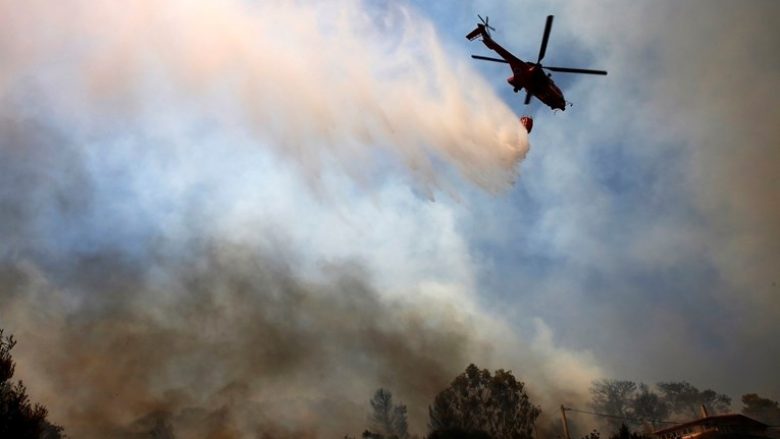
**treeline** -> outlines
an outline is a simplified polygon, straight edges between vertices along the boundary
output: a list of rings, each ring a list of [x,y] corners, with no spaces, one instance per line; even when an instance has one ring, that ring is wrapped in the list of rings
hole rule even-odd
[[[436,396],[429,410],[427,439],[527,439],[538,437],[564,437],[559,423],[553,422],[556,426],[537,430],[535,424],[542,411],[529,400],[524,383],[516,379],[510,371],[498,370],[493,374],[472,364],[445,389]],[[572,436],[584,439],[599,439],[603,436],[598,429],[584,436],[574,435],[575,425],[598,425],[608,439],[635,439],[650,438],[649,432],[664,427],[669,423],[689,421],[701,417],[701,406],[705,407],[709,415],[732,413],[732,401],[729,396],[710,389],[701,390],[687,382],[659,382],[653,386],[626,380],[601,379],[593,382],[590,388],[590,405],[583,415],[589,417],[587,423],[579,419],[572,422]],[[365,439],[419,439],[408,432],[407,409],[404,404],[394,402],[391,391],[379,388],[371,399],[368,429],[361,435]],[[778,402],[755,394],[746,394],[741,397],[743,414],[772,426],[780,426],[780,410]]]
[[[644,383],[637,383],[633,381],[602,379],[593,382],[590,389],[591,399],[591,408],[596,412],[611,416],[605,418],[612,427],[617,428],[622,424],[637,428],[648,425],[655,429],[662,427],[666,422],[685,421],[701,418],[703,406],[709,415],[732,413],[732,401],[729,396],[710,389],[701,390],[687,382],[660,382],[651,387]],[[750,417],[770,425],[780,425],[780,410],[776,402],[753,393],[742,396],[741,400],[743,404],[742,413]]]
[[[563,437],[560,426],[538,429],[536,423],[541,413],[540,407],[532,403],[526,391],[525,384],[514,376],[511,371],[498,369],[494,373],[471,364],[443,390],[437,394],[429,407],[428,432],[425,439],[526,439],[550,437]],[[671,421],[687,421],[701,417],[700,409],[703,405],[710,415],[733,411],[731,397],[710,389],[701,390],[687,382],[660,382],[652,386],[634,381],[601,379],[593,382],[590,388],[590,411],[585,414],[604,420],[601,427],[610,439],[641,439],[649,428],[656,429]],[[15,364],[10,353],[17,342],[0,329],[0,438],[31,439],[64,439],[63,428],[48,422],[46,407],[31,402],[22,381],[14,382]],[[380,387],[369,401],[368,427],[361,435],[363,439],[421,439],[409,432],[406,405],[394,400],[390,391]],[[742,396],[742,413],[771,426],[780,426],[780,408],[777,402],[750,392]],[[595,430],[581,439],[601,439],[599,431]],[[597,423],[591,418],[589,425]]]
[[[471,364],[465,371],[454,379],[449,387],[440,392],[429,407],[428,439],[530,439],[534,437],[534,424],[541,412],[540,408],[532,404],[525,390],[525,384],[515,378],[510,371],[499,369],[494,373]],[[405,405],[393,403],[391,392],[385,389],[378,389],[370,401],[369,429],[362,434],[363,439],[417,439],[418,437],[409,434]],[[353,439],[346,435],[344,439]]]
[[[49,423],[46,418],[48,411],[43,405],[31,403],[24,384],[20,381],[16,382],[12,381],[15,371],[15,363],[12,358],[11,351],[16,344],[14,336],[5,336],[3,330],[0,328],[0,438],[29,439],[59,439],[64,437],[62,427]]]
[[[637,426],[646,423],[658,428],[663,422],[672,420],[679,421],[695,419],[701,417],[701,407],[705,406],[710,414],[726,413],[730,411],[731,403],[730,397],[710,389],[700,390],[688,382],[659,382],[653,387],[643,383],[636,383],[632,381],[601,379],[593,382],[590,390],[592,407],[595,411],[612,416],[611,423],[617,426],[624,422]]]
[[[425,439],[530,439],[540,437],[562,437],[562,430],[558,428],[545,428],[538,432],[535,424],[541,413],[541,409],[530,401],[524,383],[515,378],[510,371],[499,369],[494,373],[471,364],[464,373],[457,376],[448,387],[439,393],[429,407],[428,433]],[[368,429],[362,433],[362,439],[421,439],[409,433],[406,405],[394,402],[391,391],[379,388],[369,402]],[[619,425],[608,439],[638,439],[647,437],[629,429],[627,425]],[[581,439],[601,439],[601,433],[595,430]],[[343,439],[354,439],[348,435]]]

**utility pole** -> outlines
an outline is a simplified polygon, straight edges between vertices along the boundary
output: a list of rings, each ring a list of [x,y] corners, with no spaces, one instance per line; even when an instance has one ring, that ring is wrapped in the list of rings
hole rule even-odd
[[[563,404],[561,404],[560,408],[565,437],[565,439],[571,439],[570,437],[568,425],[567,420],[565,413],[565,408]]]

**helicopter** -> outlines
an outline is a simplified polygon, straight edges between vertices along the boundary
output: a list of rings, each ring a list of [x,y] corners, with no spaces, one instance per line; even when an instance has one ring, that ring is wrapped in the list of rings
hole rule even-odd
[[[490,34],[490,30],[496,31],[489,23],[489,17],[483,18],[478,14],[480,22],[474,30],[467,34],[466,38],[471,41],[481,37],[481,41],[490,49],[499,54],[501,59],[477,55],[470,55],[475,59],[504,63],[510,64],[513,75],[506,80],[516,93],[525,87],[526,95],[524,103],[528,105],[534,96],[553,109],[565,110],[566,102],[562,92],[552,79],[551,74],[544,71],[601,75],[607,75],[607,71],[575,68],[543,66],[541,62],[545,55],[553,20],[553,15],[548,15],[538,57],[535,63],[522,61],[493,40]]]

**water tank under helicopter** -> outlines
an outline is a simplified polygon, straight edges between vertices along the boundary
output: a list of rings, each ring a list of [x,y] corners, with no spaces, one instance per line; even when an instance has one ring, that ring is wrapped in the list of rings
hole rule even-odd
[[[533,121],[532,117],[528,116],[524,116],[520,117],[520,122],[524,127],[529,134],[532,130],[533,126]]]

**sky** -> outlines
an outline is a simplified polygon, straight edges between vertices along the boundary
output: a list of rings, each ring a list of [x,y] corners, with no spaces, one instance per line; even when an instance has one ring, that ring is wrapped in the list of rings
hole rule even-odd
[[[20,340],[14,351],[18,376],[72,437],[147,437],[165,424],[180,437],[251,437],[324,437],[360,433],[366,426],[369,397],[381,385],[409,406],[412,431],[425,432],[427,405],[468,364],[513,370],[548,417],[562,404],[585,407],[590,381],[604,377],[648,382],[683,380],[730,395],[739,411],[739,396],[753,392],[779,400],[780,322],[780,104],[780,35],[773,21],[780,11],[777,1],[552,1],[396,2],[347,0],[330,2],[167,1],[0,1],[0,326]],[[608,77],[553,74],[572,107],[554,113],[537,101],[526,107],[506,83],[507,66],[471,60],[470,54],[492,55],[482,44],[465,40],[478,14],[490,16],[494,39],[523,60],[535,60],[547,14],[556,15],[545,63],[608,70]],[[517,120],[523,113],[534,116],[534,131],[528,135]]]

